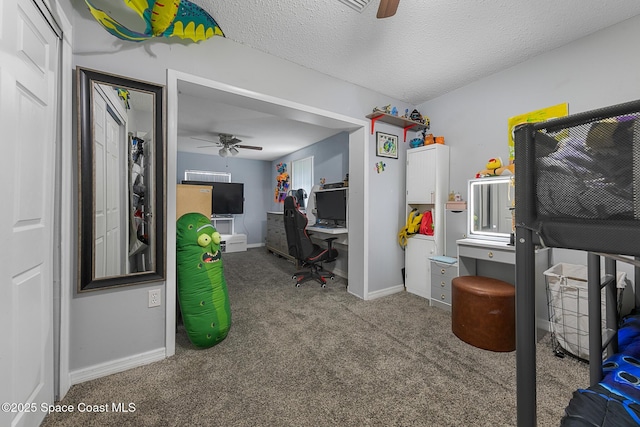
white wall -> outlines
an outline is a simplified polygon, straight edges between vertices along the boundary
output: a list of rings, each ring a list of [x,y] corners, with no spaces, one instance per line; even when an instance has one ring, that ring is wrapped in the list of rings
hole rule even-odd
[[[74,65],[166,85],[167,69],[173,69],[251,91],[284,99],[362,120],[374,107],[393,103],[401,111],[412,106],[255,50],[228,39],[218,37],[196,44],[166,39],[154,40],[137,44],[120,41],[109,34],[91,17],[83,1],[60,0],[61,5],[67,10],[74,26]],[[165,345],[164,309],[147,309],[147,290],[160,285],[164,291],[164,284],[133,286],[81,295],[74,295],[70,302],[71,342],[70,371],[88,370],[101,364],[107,364],[115,359],[155,350]],[[399,277],[388,284],[387,271],[399,272],[402,267],[402,252],[395,242],[395,234],[404,223],[402,203],[376,202],[375,210],[370,206],[360,207],[368,212],[371,229],[385,227],[389,241],[384,243],[376,233],[376,245],[361,252],[385,253],[375,258],[386,259],[385,263],[369,262],[365,259],[361,264],[366,271],[352,271],[350,263],[349,274],[360,280],[370,277],[365,289],[376,290],[402,283]],[[370,186],[370,192],[364,195],[365,177],[351,176],[350,200],[377,200],[383,196],[378,187]],[[348,160],[362,171],[361,164],[372,169],[376,160],[374,150],[370,150],[369,159]],[[397,183],[391,182],[393,174],[386,174],[387,184],[404,194],[404,179]],[[363,234],[355,234],[360,242],[364,240]],[[75,197],[75,188],[66,189]],[[167,206],[167,211],[175,210],[175,206]],[[67,78],[71,78],[71,70],[67,70]],[[177,154],[168,152],[169,159]],[[367,237],[372,234],[365,230]]]

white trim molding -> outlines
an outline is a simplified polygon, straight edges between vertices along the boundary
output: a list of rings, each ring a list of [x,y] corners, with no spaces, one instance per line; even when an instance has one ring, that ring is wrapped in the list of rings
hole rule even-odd
[[[142,366],[165,359],[166,350],[164,347],[158,349],[111,361],[106,362],[85,368],[70,372],[71,385],[79,384],[88,381],[125,371],[134,368]]]

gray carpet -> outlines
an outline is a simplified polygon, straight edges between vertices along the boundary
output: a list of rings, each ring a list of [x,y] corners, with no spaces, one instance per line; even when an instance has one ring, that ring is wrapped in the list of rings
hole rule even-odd
[[[297,289],[291,279],[294,265],[259,248],[243,253],[224,254],[224,260],[233,317],[231,330],[225,341],[207,350],[193,349],[182,328],[178,328],[175,356],[153,364],[73,386],[61,404],[134,402],[134,413],[52,414],[45,419],[44,426],[430,426],[516,426],[515,352],[497,353],[474,348],[452,335],[449,312],[428,306],[424,299],[405,292],[371,301],[364,301],[347,293],[344,282],[338,279],[323,289],[311,281]],[[558,426],[574,389],[588,386],[588,365],[573,359],[559,359],[553,355],[549,339],[545,337],[539,342],[537,355],[538,367],[537,410],[539,426]]]

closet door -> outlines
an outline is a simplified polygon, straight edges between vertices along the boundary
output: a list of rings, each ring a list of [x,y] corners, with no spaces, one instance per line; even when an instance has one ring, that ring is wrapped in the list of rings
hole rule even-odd
[[[0,126],[3,138],[0,160],[0,198],[2,205],[0,212],[0,322],[0,401],[3,405],[0,415],[0,426],[35,426],[40,424],[46,413],[41,410],[41,404],[52,404],[54,395],[53,306],[53,243],[56,126],[59,72],[59,39],[43,15],[31,0],[1,0],[0,5]]]

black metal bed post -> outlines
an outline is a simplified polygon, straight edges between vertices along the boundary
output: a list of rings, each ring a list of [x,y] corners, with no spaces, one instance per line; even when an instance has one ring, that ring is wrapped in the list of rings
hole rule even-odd
[[[640,267],[636,264],[634,268],[634,307],[640,307]],[[637,257],[634,257],[635,261],[640,261],[640,257],[635,256]]]
[[[602,355],[601,351],[602,347],[601,318],[602,320],[601,305],[600,255],[589,252],[587,264],[588,296],[589,353],[590,386],[596,385],[602,377]]]
[[[537,426],[536,387],[536,343],[535,304],[531,303],[535,300],[535,271],[533,234],[531,230],[520,227],[516,232],[516,368],[517,390],[517,422],[519,427]]]
[[[531,226],[530,218],[535,209],[535,195],[534,180],[535,152],[531,151],[534,146],[534,130],[531,124],[526,124],[515,131],[516,183],[515,197],[516,201],[515,209],[516,217],[516,263],[515,267],[516,279],[515,287],[516,291],[516,364],[517,406],[517,427],[533,427],[537,426],[536,385],[536,356],[535,269],[534,236]]]
[[[617,264],[615,259],[607,257],[605,259],[605,273],[610,279],[606,287],[606,318],[607,338],[608,342],[607,347],[607,357],[608,357],[618,352],[618,342],[617,335],[619,318],[618,305],[617,278]]]

